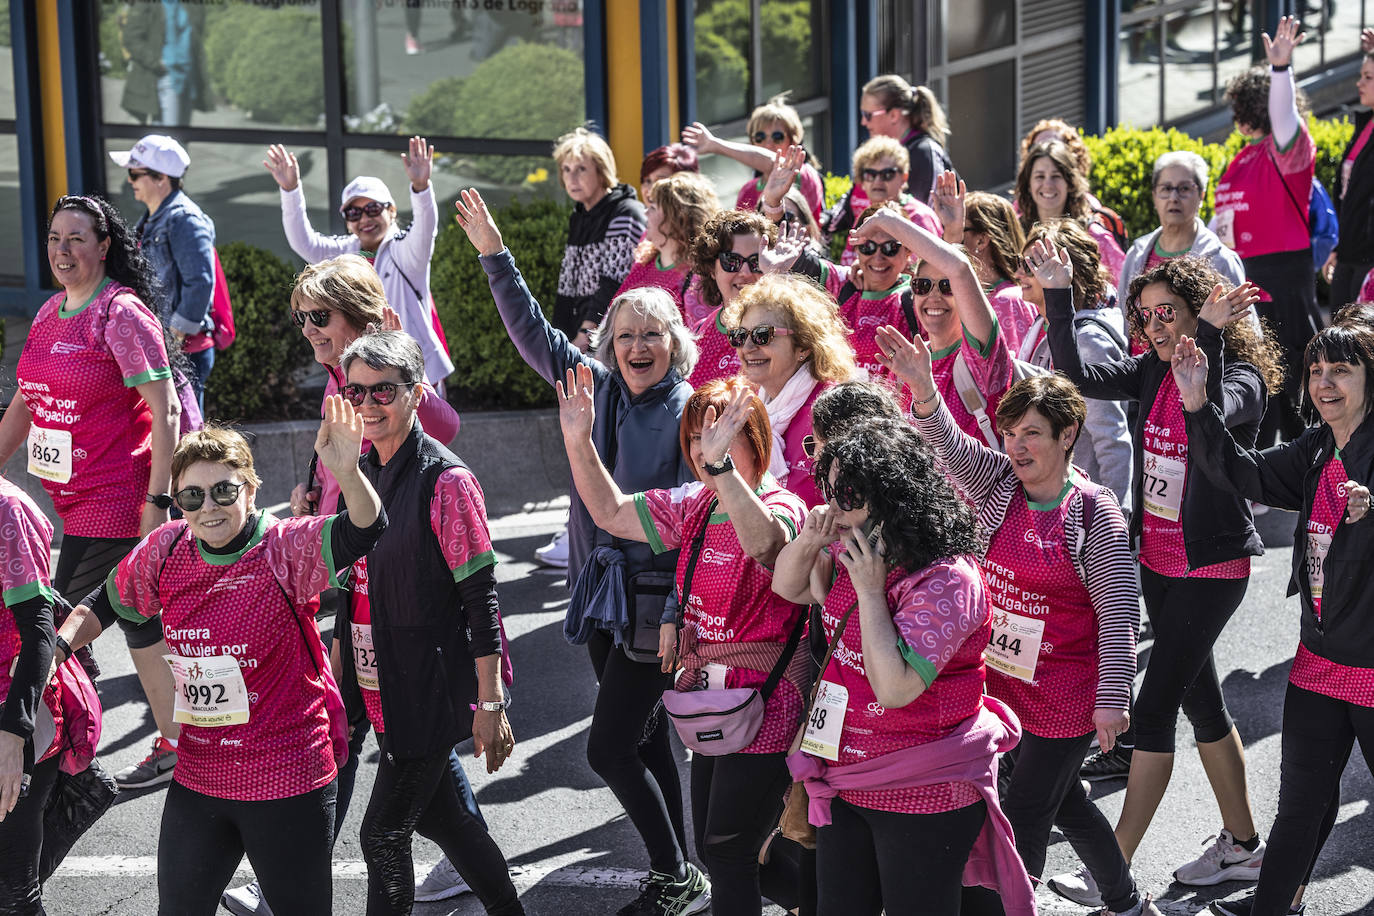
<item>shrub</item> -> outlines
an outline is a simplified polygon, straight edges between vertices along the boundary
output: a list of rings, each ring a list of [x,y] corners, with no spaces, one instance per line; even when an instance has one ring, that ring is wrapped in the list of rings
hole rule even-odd
[[[403,133],[409,135],[434,136],[462,136],[456,117],[455,100],[464,81],[462,77],[452,76],[439,79],[412,99],[405,115]]]
[[[287,124],[316,125],[323,111],[323,71],[318,57],[301,50],[320,47],[321,29],[318,15],[287,9],[273,10],[244,6],[231,8],[207,26],[206,50],[207,64],[213,87],[234,106],[248,113],[253,120]]]
[[[206,418],[247,421],[274,420],[292,417],[297,400],[296,375],[312,361],[310,349],[290,318],[289,299],[295,276],[292,266],[266,250],[241,242],[232,242],[218,248],[233,306],[237,335],[234,344],[218,355],[206,387]]]

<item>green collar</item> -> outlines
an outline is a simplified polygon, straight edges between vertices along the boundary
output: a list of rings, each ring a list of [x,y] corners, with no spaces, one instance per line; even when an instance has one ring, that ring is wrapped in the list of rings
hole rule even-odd
[[[58,310],[58,316],[62,318],[68,318],[77,316],[88,307],[104,290],[112,281],[107,276],[100,285],[83,304],[71,311],[66,311],[66,301],[65,296]]]
[[[197,537],[196,542],[202,560],[208,564],[218,566],[227,566],[238,562],[246,552],[261,541],[267,528],[268,517],[266,512],[260,510],[258,514],[258,521],[254,531],[243,548],[233,553],[225,554],[219,554],[207,552],[202,542]]]
[[[1191,251],[1191,245],[1187,248],[1177,251],[1167,251],[1161,248],[1158,239],[1153,248],[1154,253],[1162,258],[1171,259],[1183,256],[1187,254]]]
[[[1051,502],[1040,503],[1031,500],[1027,494],[1027,504],[1030,509],[1036,511],[1046,511],[1057,509],[1074,486],[1080,480],[1071,465],[1069,475],[1057,497]]]

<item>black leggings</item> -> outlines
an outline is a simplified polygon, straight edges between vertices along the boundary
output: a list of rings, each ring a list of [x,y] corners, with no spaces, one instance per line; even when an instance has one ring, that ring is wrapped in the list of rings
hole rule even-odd
[[[1013,829],[1017,848],[1028,874],[1038,879],[1043,873],[1051,827],[1058,827],[1098,883],[1108,909],[1116,913],[1128,910],[1138,902],[1136,887],[1111,826],[1085,792],[1078,776],[1083,757],[1091,742],[1093,733],[1073,738],[1049,739],[1024,732],[1018,746],[1011,752],[1016,763],[1001,806]],[[1004,914],[999,895],[985,887],[964,888],[964,914]]]
[[[55,572],[52,581],[55,591],[62,595],[74,606],[82,601],[99,585],[104,583],[109,573],[139,542],[139,538],[95,538],[64,534]],[[129,649],[140,649],[155,645],[164,638],[159,614],[139,625],[120,617],[116,620],[124,634]]]
[[[275,912],[327,916],[332,912],[331,856],[337,782],[300,795],[268,801],[243,801],[218,798],[195,792],[174,781],[165,800],[158,846],[159,916],[213,916],[219,908],[221,895],[231,881],[242,857],[246,854],[265,898],[270,899]]]
[[[961,908],[962,872],[974,843],[987,817],[984,801],[952,811],[927,815],[895,813],[856,807],[834,797],[831,804],[832,824],[817,829],[818,916],[877,916],[881,911],[890,916],[958,916]]]
[[[1248,579],[1179,578],[1161,576],[1142,565],[1141,580],[1146,609],[1156,634],[1143,681],[1135,703],[1135,747],[1146,752],[1174,753],[1177,716],[1180,706],[1192,725],[1197,743],[1211,743],[1226,737],[1234,726],[1227,710],[1212,653],[1213,645],[1245,596]]]
[[[367,916],[410,913],[414,903],[414,876],[410,837],[416,832],[437,843],[489,913],[513,916],[524,912],[509,874],[506,859],[482,823],[472,816],[459,799],[449,772],[449,751],[414,759],[394,759],[389,751],[387,738],[381,737],[381,759],[362,826],[361,844],[368,871]]]
[[[691,767],[691,796],[696,850],[708,872],[712,885],[712,913],[717,916],[757,916],[762,907],[758,851],[776,824],[782,809],[784,793],[791,780],[782,752],[765,754],[740,753],[717,757],[694,754]],[[786,858],[770,859],[769,869],[788,869]]]
[[[42,916],[46,913],[41,902],[40,863],[45,807],[54,788],[58,773],[59,755],[36,765],[32,772],[30,787],[25,797],[19,799],[13,811],[0,822],[0,916]]]
[[[664,716],[657,712],[663,691],[671,687],[671,676],[660,671],[658,663],[632,662],[605,631],[594,630],[587,645],[599,686],[587,746],[587,762],[613,792],[644,841],[652,870],[678,876],[685,862],[686,841],[681,783]]]
[[[1374,709],[1326,697],[1289,684],[1286,691],[1281,742],[1281,769],[1278,811],[1268,842],[1254,903],[1253,916],[1286,914],[1297,888],[1310,879],[1312,866],[1333,824],[1339,801],[1339,783],[1357,739],[1367,764],[1374,771]]]

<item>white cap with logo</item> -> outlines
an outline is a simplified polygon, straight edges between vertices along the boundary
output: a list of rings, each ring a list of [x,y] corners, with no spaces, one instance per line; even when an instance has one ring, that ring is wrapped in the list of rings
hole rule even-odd
[[[370,176],[357,176],[347,185],[342,194],[340,204],[341,211],[351,201],[358,198],[366,198],[385,204],[396,205],[386,185],[381,179]]]
[[[130,151],[109,151],[110,158],[121,168],[142,167],[172,177],[183,177],[190,163],[188,154],[179,142],[169,136],[155,134],[145,136],[137,142]]]

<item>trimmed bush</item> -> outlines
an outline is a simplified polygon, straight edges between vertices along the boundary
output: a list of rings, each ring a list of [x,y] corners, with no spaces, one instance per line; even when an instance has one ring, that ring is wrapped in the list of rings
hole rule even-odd
[[[403,133],[407,135],[436,136],[462,136],[456,117],[455,100],[464,81],[462,77],[451,76],[437,80],[421,93],[413,98],[405,115]]]
[[[211,82],[218,94],[257,121],[312,126],[318,122],[323,112],[323,71],[318,56],[301,51],[321,46],[320,16],[294,10],[272,10],[249,6],[232,6],[208,25],[205,49]]]

